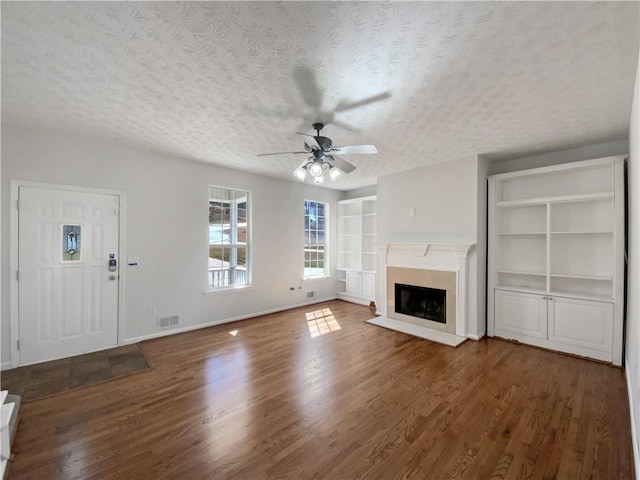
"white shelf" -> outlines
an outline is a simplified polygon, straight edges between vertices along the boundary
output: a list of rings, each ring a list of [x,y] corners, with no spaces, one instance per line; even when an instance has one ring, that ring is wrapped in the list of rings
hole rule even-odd
[[[555,196],[549,197],[545,197],[522,199],[517,200],[497,201],[496,206],[501,208],[516,207],[530,205],[540,205],[548,203],[582,202],[586,202],[605,199],[614,199],[614,192],[602,192],[598,193],[579,195]]]
[[[338,262],[337,267],[339,271],[360,272],[371,269],[375,270],[375,252],[374,245],[376,237],[376,196],[371,196],[338,201],[338,215],[340,220],[338,226]],[[348,279],[346,285],[346,291],[352,291]]]
[[[496,285],[494,289],[499,290],[535,294],[571,298],[575,298],[587,300],[610,302],[614,301],[613,297],[604,295],[590,294],[581,293],[577,294],[573,292],[561,291],[555,290],[549,291],[542,289],[537,289],[518,286]]]
[[[488,187],[487,335],[500,336],[539,346],[607,361],[617,365],[622,364],[624,297],[624,156],[617,156],[489,176]]]
[[[506,270],[497,270],[497,273],[501,274],[520,275],[541,276],[546,276],[546,273],[542,272],[520,271]]]
[[[527,293],[540,294],[544,295],[550,293],[543,289],[537,289],[529,287],[523,286],[518,286],[497,284],[495,287],[496,290],[501,290],[518,292]]]
[[[586,280],[607,281],[611,281],[614,279],[610,276],[599,276],[581,275],[559,274],[551,273],[550,276],[556,278],[562,278],[575,279]]]
[[[607,234],[611,235],[614,233],[613,231],[605,230],[596,230],[592,231],[551,231],[550,233],[553,235],[589,235],[598,234],[596,235]]]

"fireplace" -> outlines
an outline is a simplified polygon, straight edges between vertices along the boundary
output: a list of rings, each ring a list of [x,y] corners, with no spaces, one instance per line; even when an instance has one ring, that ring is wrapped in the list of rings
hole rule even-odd
[[[387,316],[394,319],[448,333],[455,334],[457,313],[456,302],[457,297],[456,288],[456,273],[452,272],[426,269],[419,269],[399,267],[387,267],[386,271],[387,283],[387,297],[386,301],[387,309]],[[435,300],[443,302],[438,316],[434,314],[435,308],[434,304],[427,308],[427,299],[421,297],[429,291],[439,297]],[[398,292],[396,285],[405,286]],[[404,311],[413,309],[418,312]]]
[[[468,337],[474,338],[467,330],[468,311],[469,300],[467,296],[467,256],[474,247],[474,244],[445,244],[375,243],[378,250],[377,279],[377,293],[378,317],[368,321],[373,324],[409,333],[453,346],[457,346]],[[419,291],[431,290],[443,307],[439,308],[422,306],[423,300],[415,300],[413,294],[399,293],[396,299],[396,285],[419,287]],[[409,308],[418,312],[403,312],[403,302],[410,304]]]
[[[395,312],[436,322],[446,324],[446,290],[419,286],[395,283]]]

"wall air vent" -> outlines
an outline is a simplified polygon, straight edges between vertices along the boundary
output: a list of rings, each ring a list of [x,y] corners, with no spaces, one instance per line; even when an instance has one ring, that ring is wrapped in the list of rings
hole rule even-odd
[[[173,316],[160,318],[158,321],[158,328],[161,329],[165,329],[177,326],[179,325],[179,318],[177,314]]]

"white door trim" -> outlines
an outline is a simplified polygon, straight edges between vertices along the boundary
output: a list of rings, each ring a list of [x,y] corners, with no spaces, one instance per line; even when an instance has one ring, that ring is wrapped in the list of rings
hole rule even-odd
[[[125,289],[126,277],[125,260],[126,256],[125,229],[125,218],[126,208],[124,191],[91,188],[18,180],[11,180],[10,229],[10,257],[9,261],[10,277],[10,322],[11,354],[11,368],[18,368],[20,359],[18,350],[19,330],[19,313],[18,309],[19,301],[19,285],[16,273],[18,269],[18,254],[19,236],[18,223],[19,219],[18,206],[19,187],[27,187],[78,192],[112,195],[118,197],[120,206],[119,219],[119,257],[120,267],[119,271],[120,277],[118,287],[118,320],[117,331],[118,345],[124,344],[124,331],[123,320],[125,316]]]

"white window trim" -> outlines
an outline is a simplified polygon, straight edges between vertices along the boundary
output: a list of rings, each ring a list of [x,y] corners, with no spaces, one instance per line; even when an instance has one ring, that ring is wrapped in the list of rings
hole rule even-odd
[[[303,201],[303,212],[302,219],[303,223],[302,234],[303,243],[302,256],[302,275],[303,281],[331,278],[330,269],[329,253],[330,249],[329,234],[329,222],[330,206],[329,202],[317,200],[305,199]],[[312,275],[309,276],[305,275],[305,261],[304,254],[305,240],[304,236],[305,232],[304,223],[304,202],[320,203],[324,205],[324,220],[325,218],[324,227],[325,240],[324,245],[324,274]]]
[[[209,272],[207,272],[207,284],[203,293],[206,295],[221,293],[225,293],[244,290],[253,287],[252,282],[252,230],[252,196],[250,191],[244,189],[227,187],[216,185],[208,185],[208,203],[213,199],[209,194],[211,188],[246,193],[247,203],[247,239],[246,244],[220,244],[221,247],[232,248],[244,247],[247,249],[246,264],[246,283],[239,285],[227,285],[218,287],[214,287],[209,284]],[[207,253],[212,246],[216,244],[207,243]],[[207,223],[209,229],[210,223]]]

